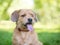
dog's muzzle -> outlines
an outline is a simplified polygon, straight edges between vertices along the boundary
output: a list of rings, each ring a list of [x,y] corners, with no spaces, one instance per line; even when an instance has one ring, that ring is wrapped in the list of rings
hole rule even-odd
[[[32,19],[30,18],[28,18],[28,22],[26,22],[24,26],[31,25],[32,25]]]
[[[33,30],[32,21],[32,20],[33,19],[29,18],[27,23],[25,25],[28,30],[31,31]]]

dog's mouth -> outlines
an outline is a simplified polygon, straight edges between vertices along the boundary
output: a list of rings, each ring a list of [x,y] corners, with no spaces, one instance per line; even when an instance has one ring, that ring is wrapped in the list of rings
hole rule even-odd
[[[25,25],[28,30],[31,31],[33,30],[33,26],[32,23],[26,23]]]

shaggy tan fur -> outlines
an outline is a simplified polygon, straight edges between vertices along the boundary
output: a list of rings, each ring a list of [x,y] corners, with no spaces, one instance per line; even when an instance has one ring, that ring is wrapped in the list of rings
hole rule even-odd
[[[34,12],[32,10],[28,9],[20,9],[22,10],[18,10],[12,13],[12,19],[11,17],[12,21],[16,22],[16,27],[13,34],[13,43],[12,41],[13,45],[42,45],[42,43],[38,41],[37,35],[34,30],[32,31],[28,31],[28,29],[23,25],[26,24],[28,22],[28,18],[31,18],[33,20],[32,23],[36,22],[35,21],[35,17],[36,17]],[[25,15],[25,16],[24,17],[24,15]]]

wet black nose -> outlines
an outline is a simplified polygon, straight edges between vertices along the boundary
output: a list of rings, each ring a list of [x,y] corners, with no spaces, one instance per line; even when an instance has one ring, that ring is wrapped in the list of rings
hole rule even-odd
[[[29,23],[32,23],[32,19],[30,18],[28,19]]]

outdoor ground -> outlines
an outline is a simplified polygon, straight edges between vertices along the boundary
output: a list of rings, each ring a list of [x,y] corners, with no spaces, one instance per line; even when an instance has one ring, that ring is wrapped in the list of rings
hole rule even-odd
[[[44,45],[60,45],[60,28],[48,29],[39,28],[35,28],[35,30],[38,35],[39,40],[43,42]],[[15,24],[10,22],[0,22],[0,45],[12,45],[12,38],[13,30],[15,26]],[[9,25],[8,26],[8,24],[9,24]]]

